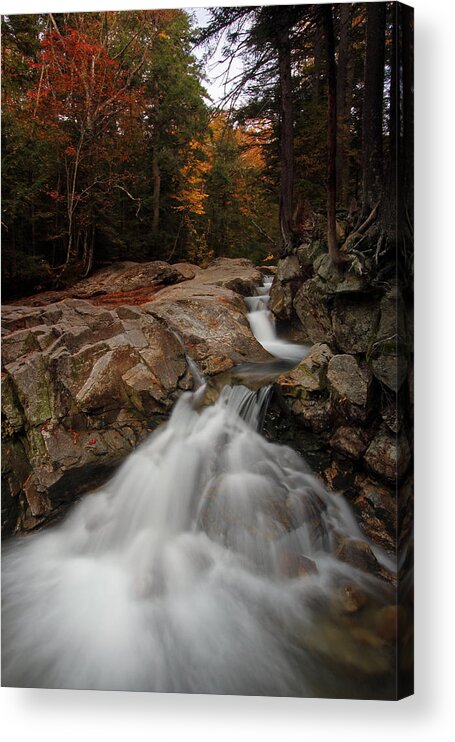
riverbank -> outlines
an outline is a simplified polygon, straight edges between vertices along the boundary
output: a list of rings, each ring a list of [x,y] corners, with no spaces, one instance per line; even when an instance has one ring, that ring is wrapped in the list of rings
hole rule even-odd
[[[203,271],[196,266],[156,264],[124,264],[97,274],[76,286],[70,296],[47,292],[2,308],[3,353],[2,386],[3,484],[2,529],[5,534],[32,530],[60,515],[80,494],[101,484],[119,463],[153,430],[168,417],[173,405],[183,392],[194,387],[192,361],[200,373],[212,377],[241,363],[271,359],[251,333],[243,296],[252,293],[262,276],[249,260],[220,259]],[[163,288],[163,280],[173,284]]]

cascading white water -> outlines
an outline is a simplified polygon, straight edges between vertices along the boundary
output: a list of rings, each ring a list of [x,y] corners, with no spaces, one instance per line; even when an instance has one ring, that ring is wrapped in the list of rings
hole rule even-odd
[[[255,393],[240,385],[224,388],[215,405],[196,410],[202,391],[182,395],[168,422],[157,429],[127,460],[103,489],[82,498],[63,523],[31,536],[6,542],[3,553],[2,682],[9,686],[106,689],[233,694],[361,696],[372,692],[365,680],[376,658],[371,647],[357,646],[353,638],[341,636],[353,656],[363,656],[348,675],[333,658],[333,630],[339,623],[332,599],[343,586],[354,584],[380,606],[388,601],[380,581],[335,558],[338,539],[361,537],[348,505],[341,497],[328,494],[298,454],[286,447],[267,442],[258,432],[270,392],[266,387]],[[366,652],[368,672],[361,673]]]
[[[291,343],[283,339],[279,339],[277,335],[273,318],[269,310],[270,292],[273,281],[273,276],[264,276],[263,285],[257,289],[257,296],[247,297],[245,301],[249,310],[247,317],[252,331],[259,343],[271,354],[281,359],[298,363],[310,351],[308,346]]]

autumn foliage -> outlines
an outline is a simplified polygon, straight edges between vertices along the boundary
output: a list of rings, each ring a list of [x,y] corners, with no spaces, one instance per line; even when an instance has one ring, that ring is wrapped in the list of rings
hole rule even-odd
[[[9,16],[3,24],[3,169],[4,203],[2,219],[4,252],[3,272],[6,290],[25,291],[21,276],[32,283],[31,288],[59,285],[89,273],[95,264],[116,259],[189,259],[203,264],[216,255],[267,254],[255,222],[266,223],[266,229],[274,233],[275,208],[266,197],[261,175],[264,164],[252,130],[232,123],[226,114],[209,112],[198,65],[192,55],[188,15],[182,11],[143,11],[139,12],[22,16]]]

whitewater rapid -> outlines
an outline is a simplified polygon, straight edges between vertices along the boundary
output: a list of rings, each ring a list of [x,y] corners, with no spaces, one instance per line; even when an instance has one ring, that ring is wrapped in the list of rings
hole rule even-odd
[[[274,319],[269,308],[270,298],[270,292],[273,281],[273,275],[265,275],[261,286],[257,288],[257,295],[245,298],[246,303],[249,311],[247,317],[252,331],[259,343],[272,355],[280,359],[297,364],[310,350],[309,346],[292,343],[278,337],[276,330]]]
[[[180,397],[168,422],[157,429],[125,462],[105,487],[82,498],[62,523],[30,536],[8,541],[3,549],[2,682],[7,686],[261,695],[368,695],[361,657],[354,661],[355,674],[339,666],[332,633],[340,619],[332,603],[341,587],[354,584],[379,607],[387,602],[387,593],[378,580],[335,558],[339,538],[363,538],[344,498],[328,493],[300,456],[287,447],[266,441],[259,431],[271,390],[267,386],[254,393],[244,386],[226,387],[212,406],[199,408],[203,389]],[[353,655],[371,652],[347,638],[347,646]]]

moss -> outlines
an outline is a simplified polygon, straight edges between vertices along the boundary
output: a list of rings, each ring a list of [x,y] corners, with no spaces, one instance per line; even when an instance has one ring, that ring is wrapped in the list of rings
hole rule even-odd
[[[18,399],[10,376],[5,374],[2,378],[1,391],[2,423],[2,435],[10,436],[19,431],[23,428],[24,422],[23,410]]]
[[[29,460],[35,465],[49,462],[49,458],[41,430],[41,427],[34,427],[27,432],[26,445]]]

